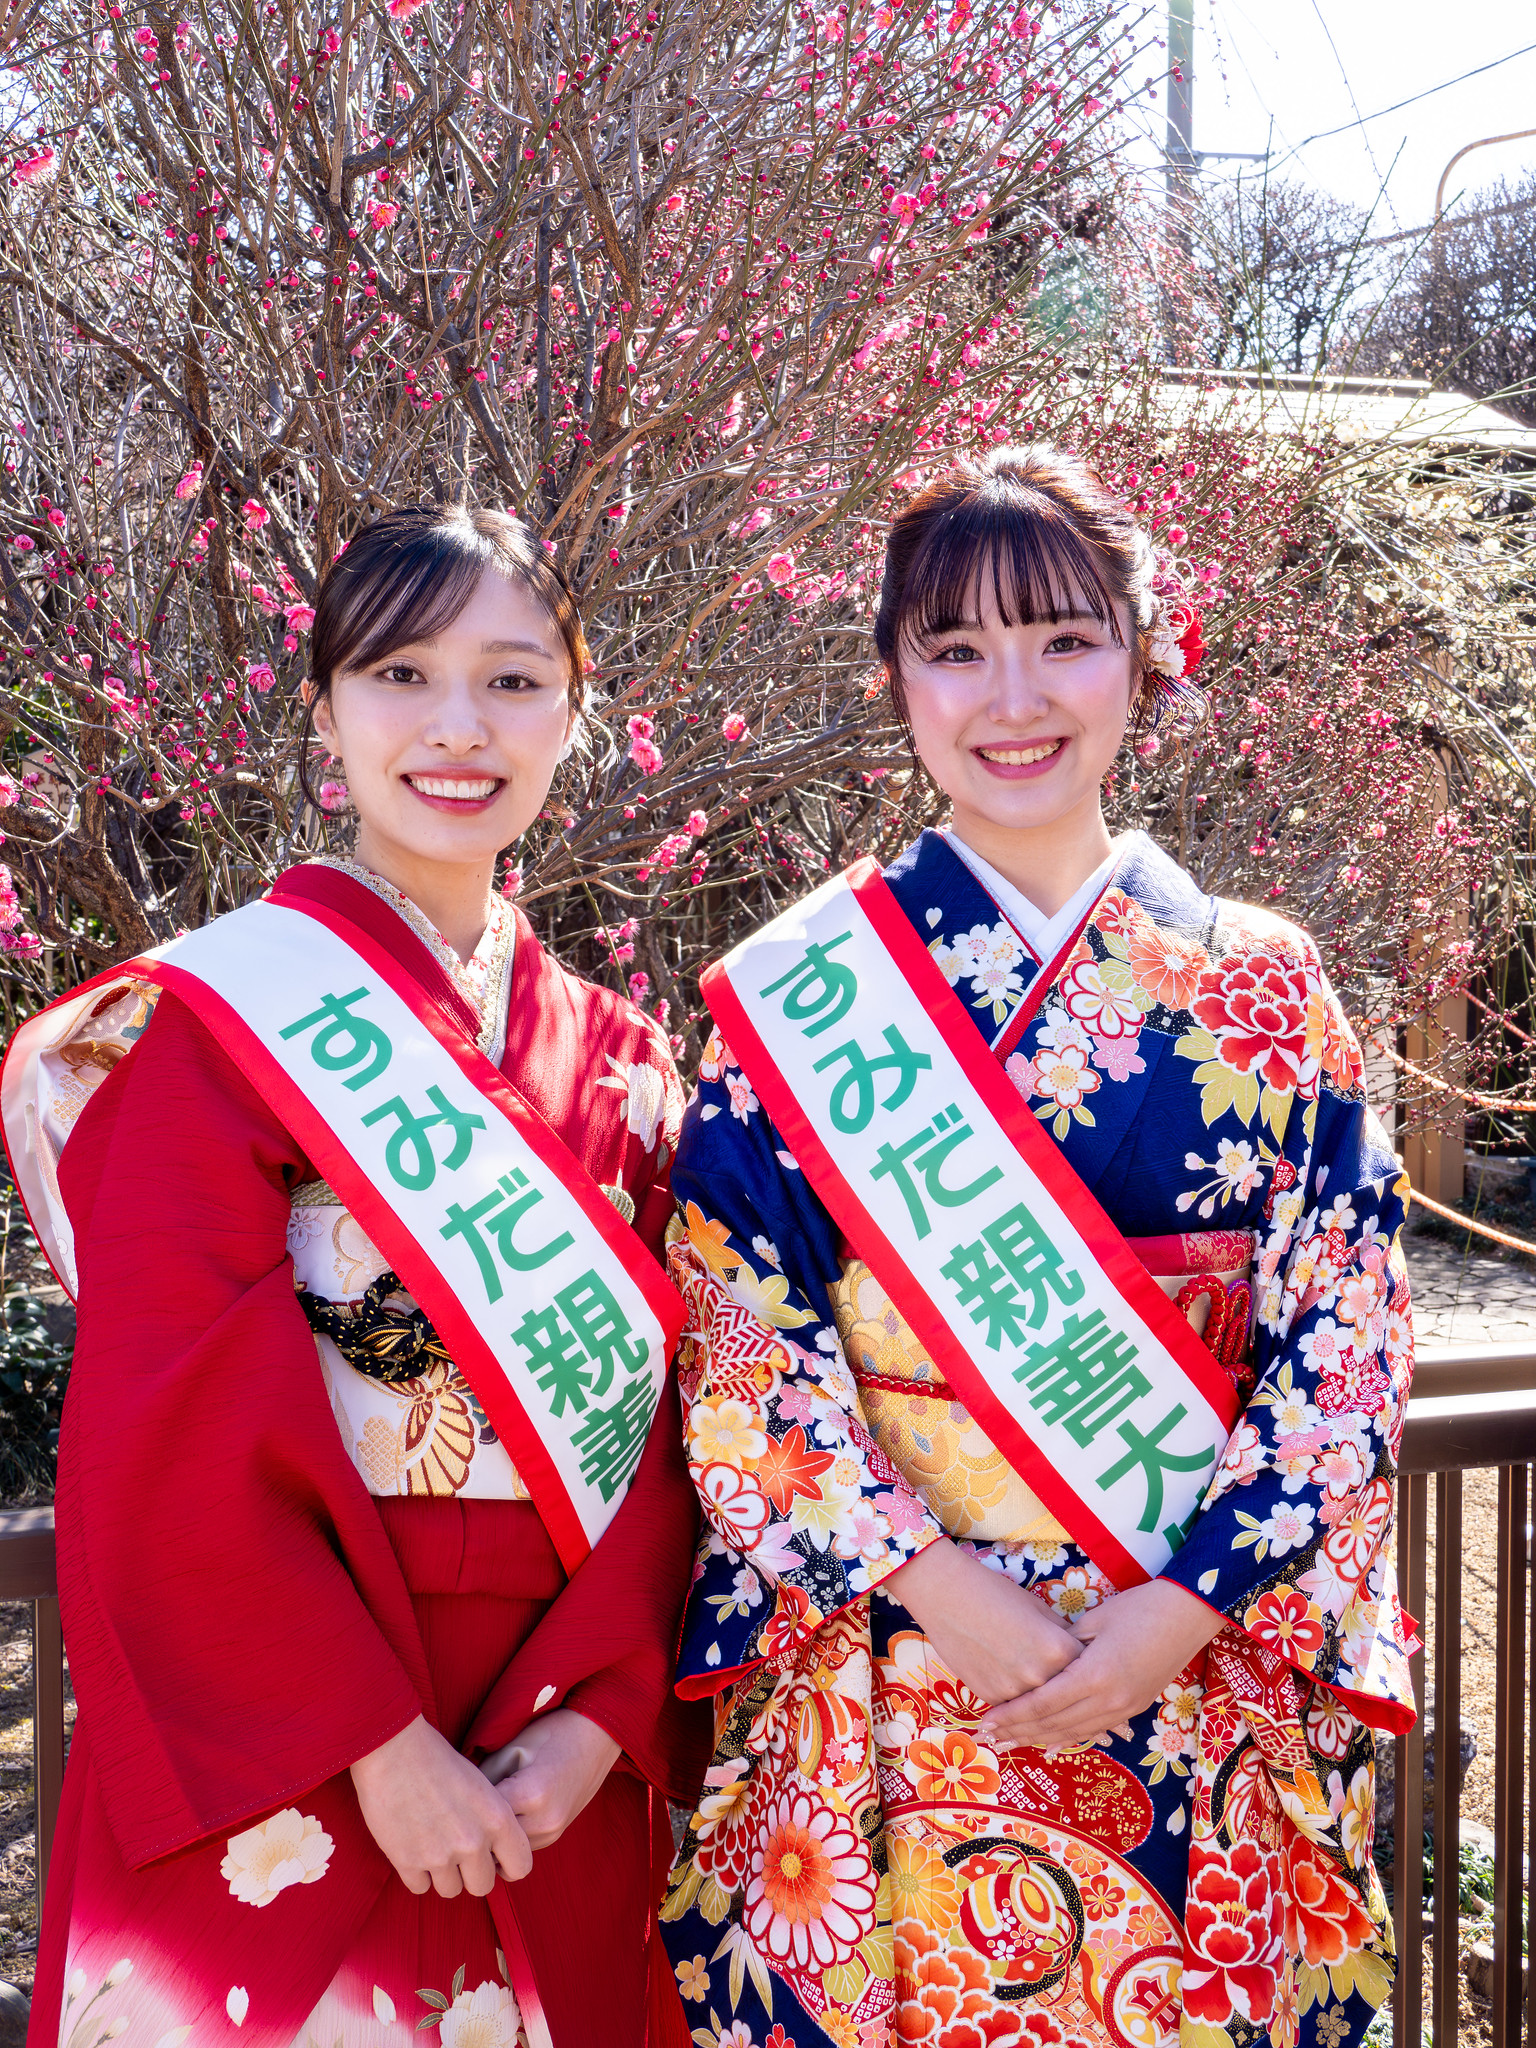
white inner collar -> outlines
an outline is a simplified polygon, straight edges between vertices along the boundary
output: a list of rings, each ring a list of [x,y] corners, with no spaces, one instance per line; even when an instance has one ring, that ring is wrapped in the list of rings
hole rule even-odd
[[[941,827],[941,836],[998,904],[1043,965],[1048,965],[1101,894],[1112,874],[1121,852],[1119,843],[1054,916],[1049,918],[1021,891],[950,830]]]

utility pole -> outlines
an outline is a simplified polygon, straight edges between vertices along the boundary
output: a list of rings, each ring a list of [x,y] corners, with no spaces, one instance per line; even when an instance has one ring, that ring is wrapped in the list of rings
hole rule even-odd
[[[1174,234],[1187,245],[1187,224],[1197,166],[1193,140],[1194,0],[1168,0],[1167,48],[1169,67],[1167,91],[1167,134],[1165,160],[1167,205]]]

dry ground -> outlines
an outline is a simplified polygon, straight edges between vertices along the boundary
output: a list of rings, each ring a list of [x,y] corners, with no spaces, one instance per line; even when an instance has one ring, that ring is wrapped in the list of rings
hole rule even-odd
[[[29,1603],[0,1603],[0,1977],[30,1995],[36,1958],[35,1849],[31,1698],[31,1609]],[[72,1726],[75,1710],[72,1690],[66,1682],[66,1731]]]

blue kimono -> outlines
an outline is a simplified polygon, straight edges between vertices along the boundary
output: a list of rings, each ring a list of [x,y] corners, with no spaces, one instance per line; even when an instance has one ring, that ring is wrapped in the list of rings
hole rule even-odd
[[[687,1226],[671,1257],[692,1312],[682,1360],[689,1459],[707,1519],[683,1635],[679,1690],[717,1696],[717,1749],[661,1914],[695,2040],[738,2048],[996,2048],[1344,2045],[1357,2040],[1392,1985],[1391,1929],[1372,1849],[1375,1728],[1404,1729],[1414,1709],[1388,1539],[1413,1344],[1400,1234],[1406,1190],[1391,1144],[1363,1102],[1360,1053],[1307,935],[1271,914],[1210,897],[1142,834],[1120,840],[1109,881],[1056,959],[1042,962],[944,836],[925,832],[885,879],[971,1021],[1067,1161],[1235,1381],[1242,1411],[1192,1528],[1164,1573],[1225,1616],[1227,1625],[1149,1709],[1096,1743],[1057,1753],[991,1749],[978,1733],[984,1705],[945,1668],[888,1581],[927,1544],[946,1534],[1070,1618],[1117,1590],[966,1413],[811,1186],[718,1033],[708,1047],[672,1174]]]

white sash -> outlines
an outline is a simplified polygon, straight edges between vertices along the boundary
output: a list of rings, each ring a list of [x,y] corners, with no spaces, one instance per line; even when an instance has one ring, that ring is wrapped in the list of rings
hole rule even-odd
[[[701,984],[715,1019],[808,1179],[952,1387],[1032,1488],[1118,1586],[1155,1576],[1184,1537],[1236,1421],[1237,1395],[1216,1361],[1148,1274],[996,1063],[871,860],[815,891],[707,971]]]
[[[658,1265],[576,1158],[388,953],[351,926],[355,942],[306,911],[261,900],[98,978],[19,1029],[0,1072],[0,1104],[14,1176],[44,1248],[69,1291],[75,1292],[73,1241],[36,1113],[35,1060],[109,984],[135,977],[159,983],[195,1010],[355,1214],[431,1319],[513,1456],[569,1571],[594,1547],[622,1500],[649,1433],[684,1310]]]

